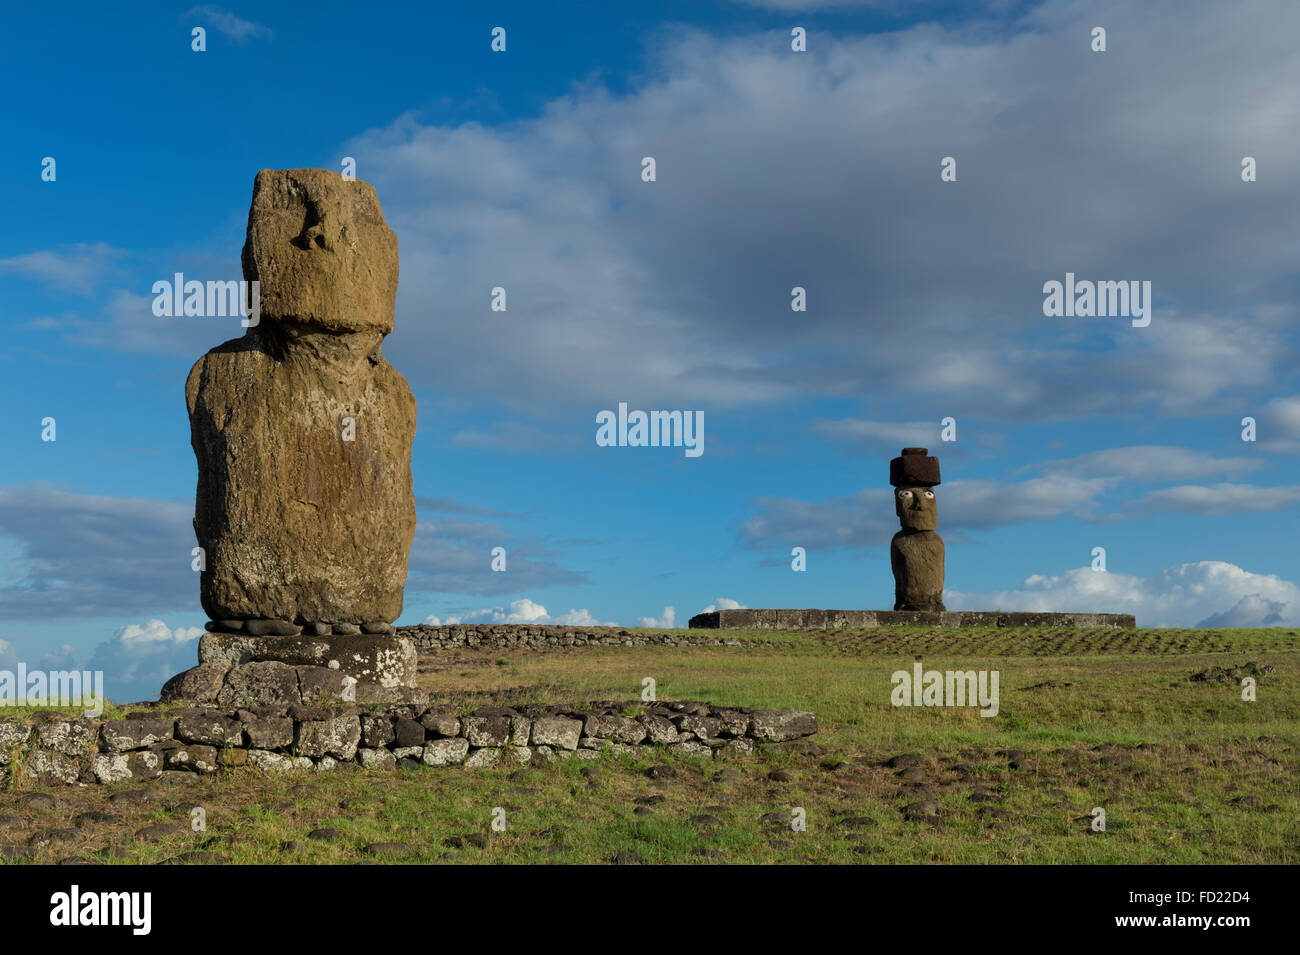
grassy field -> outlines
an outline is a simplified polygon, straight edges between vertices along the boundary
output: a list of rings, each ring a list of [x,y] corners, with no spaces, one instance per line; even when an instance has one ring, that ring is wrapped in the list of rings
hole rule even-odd
[[[348,862],[603,863],[617,860],[688,863],[1272,863],[1300,861],[1300,636],[1290,630],[1007,630],[885,630],[717,635],[770,641],[764,647],[590,647],[543,651],[447,651],[421,658],[422,681],[441,701],[506,703],[638,698],[644,677],[654,678],[659,699],[705,699],[721,704],[814,710],[819,719],[816,753],[772,746],[751,759],[673,759],[656,752],[519,768],[265,777],[250,771],[174,784],[46,790],[54,805],[23,789],[0,795],[0,854],[16,861],[335,863]],[[990,669],[1000,673],[1000,712],[984,719],[972,708],[892,707],[890,675],[920,658],[927,669]],[[1242,701],[1241,675],[1257,679],[1257,701]],[[206,812],[206,832],[188,826],[194,806]],[[1092,831],[1093,807],[1105,809],[1106,831]],[[804,832],[789,827],[796,810],[807,820]]]

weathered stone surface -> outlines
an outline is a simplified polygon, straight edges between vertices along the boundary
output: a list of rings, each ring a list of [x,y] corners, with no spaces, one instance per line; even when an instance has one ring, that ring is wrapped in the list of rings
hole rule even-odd
[[[471,769],[489,767],[496,764],[500,758],[502,750],[497,747],[485,747],[471,750],[463,765]]]
[[[361,735],[360,719],[356,716],[346,716],[324,721],[305,721],[297,725],[295,741],[296,752],[301,756],[314,757],[333,756],[347,761],[355,757]]]
[[[380,355],[380,342],[391,330],[398,269],[396,238],[385,222],[373,187],[326,170],[262,170],[256,178],[243,259],[246,279],[260,282],[261,320],[242,337],[210,350],[192,369],[186,387],[192,442],[200,466],[194,530],[208,557],[201,578],[201,603],[213,619],[274,619],[362,624],[398,618],[416,515],[409,467],[417,407],[406,381]]]
[[[1107,627],[1134,629],[1137,622],[1132,614],[1059,612],[1047,613],[1007,613],[974,611],[944,612],[856,610],[793,610],[762,608],[746,608],[697,614],[690,619],[689,626],[694,629],[713,630],[760,630],[790,628],[815,629],[868,628],[893,626],[964,627],[1004,627],[1015,626],[1096,628]],[[434,631],[460,632],[474,629],[496,633],[506,630],[510,625],[435,627],[420,625],[401,629],[412,636],[421,647],[459,645],[448,641],[435,642],[425,634]],[[712,644],[753,645],[755,640],[725,640],[722,636],[710,640]],[[505,645],[506,641],[500,639],[480,639],[479,644]]]
[[[393,726],[393,721],[389,717],[369,714],[365,714],[361,716],[362,738],[362,744],[369,748],[381,748],[393,743],[396,737]]]
[[[729,738],[747,737],[751,723],[751,718],[749,714],[731,710],[724,710],[719,713],[717,720],[717,736]]]
[[[301,701],[298,676],[295,668],[283,663],[269,661],[248,663],[227,671],[224,684],[217,695],[217,702],[224,706],[238,706],[277,703],[295,703]]]
[[[164,702],[184,701],[198,703],[215,703],[221,690],[228,668],[218,663],[201,663],[197,666],[174,676],[165,683],[160,694],[160,700]]]
[[[472,747],[498,747],[506,745],[510,739],[510,718],[503,716],[475,716],[465,716],[461,720],[463,734]]]
[[[70,757],[59,752],[43,749],[36,749],[28,754],[23,766],[25,775],[44,784],[55,782],[66,784],[76,783],[80,776],[80,770],[77,765]]]
[[[173,736],[175,731],[175,722],[170,720],[154,719],[147,720],[129,719],[107,721],[101,727],[100,732],[102,747],[106,752],[117,753],[146,748]]]
[[[627,744],[635,744],[641,742],[647,735],[647,727],[633,719],[616,715],[593,715],[585,717],[583,731],[585,735],[601,739],[608,739]]]
[[[637,718],[646,728],[649,742],[657,744],[671,744],[679,741],[679,732],[670,720],[661,716],[650,714],[644,714]]]
[[[242,744],[244,727],[238,719],[215,714],[196,716],[184,716],[176,721],[176,739],[186,743],[205,744],[213,746],[238,746]]]
[[[526,747],[529,742],[531,731],[531,719],[520,715],[510,716],[510,742],[513,747]]]
[[[97,734],[97,728],[95,724],[87,720],[55,721],[37,726],[37,738],[40,745],[46,748],[71,757],[79,756],[85,754],[91,749]]]
[[[293,767],[291,758],[283,754],[262,750],[253,749],[248,751],[248,765],[270,772],[289,772]]]
[[[295,666],[300,696],[304,704],[331,704],[345,701],[350,688],[353,699],[362,700],[362,695],[359,691],[362,684],[353,678],[347,678],[337,670],[319,666]]]
[[[711,739],[717,735],[720,724],[716,718],[710,717],[686,715],[677,719],[675,722],[679,730],[684,733],[693,733],[698,739],[703,740]]]
[[[211,745],[201,744],[189,744],[181,746],[164,749],[164,769],[169,770],[188,770],[204,774],[215,773],[219,768],[217,748]]]
[[[531,744],[536,745],[544,745],[571,751],[577,749],[583,726],[582,721],[561,717],[540,717],[533,721],[531,733]]]
[[[31,727],[26,724],[11,722],[0,722],[0,763],[7,763],[11,749],[25,744],[31,736]]]
[[[245,634],[207,633],[199,641],[199,658],[201,662],[215,662],[234,667],[254,662],[277,662],[296,667],[313,666],[335,670],[339,677],[349,676],[358,681],[370,682],[386,687],[415,684],[418,670],[418,654],[412,640],[391,634],[342,637],[334,635],[306,635],[279,637],[253,637]]]
[[[460,735],[460,719],[453,714],[434,710],[427,710],[420,716],[420,722],[433,737],[453,737]]]
[[[164,761],[156,752],[144,750],[124,753],[107,753],[97,754],[92,761],[91,770],[96,780],[102,783],[113,783],[125,781],[154,779],[162,774]]]
[[[248,633],[256,637],[269,636],[287,636],[298,635],[301,631],[301,627],[294,624],[291,620],[275,619],[252,619],[245,621],[244,628]]]
[[[367,769],[392,770],[396,769],[396,758],[389,750],[380,748],[367,748],[358,749],[358,759],[361,766]]]
[[[415,720],[398,717],[392,724],[394,739],[397,746],[405,747],[424,746],[426,734],[425,726]]]
[[[754,712],[751,716],[750,736],[761,741],[780,742],[814,734],[817,730],[816,717],[811,711],[762,710]]]
[[[913,531],[904,529],[895,534],[891,541],[891,565],[895,578],[895,611],[943,612],[946,608],[942,601],[944,582],[945,550],[942,538],[931,530]],[[926,489],[915,489],[916,493],[934,493]],[[914,489],[899,489],[910,492]]]
[[[254,717],[242,721],[243,729],[250,749],[274,750],[292,745],[294,737],[294,724],[292,719],[285,717]]]
[[[787,747],[809,742],[801,737],[817,730],[812,713],[723,709],[708,703],[671,701],[644,708],[637,703],[606,701],[580,705],[482,706],[464,718],[418,704],[384,704],[381,710],[366,712],[359,704],[273,704],[237,708],[197,707],[170,710],[167,720],[150,715],[157,710],[142,708],[119,720],[59,720],[55,714],[37,714],[34,726],[5,721],[3,735],[23,757],[20,763],[28,776],[46,783],[83,784],[151,780],[192,786],[195,776],[248,765],[269,771],[343,771],[373,768],[467,765],[471,768],[562,759],[596,759],[603,753],[630,754],[645,753],[639,746],[666,742],[671,752],[701,756],[751,753],[756,738]],[[145,794],[143,789],[115,795],[114,799]],[[424,738],[436,732],[457,732],[462,735]],[[621,715],[645,709],[636,719]],[[6,779],[18,769],[5,765]]]
[[[432,740],[426,743],[422,752],[422,760],[426,765],[435,766],[444,766],[460,764],[464,762],[469,750],[468,741],[461,737]]]

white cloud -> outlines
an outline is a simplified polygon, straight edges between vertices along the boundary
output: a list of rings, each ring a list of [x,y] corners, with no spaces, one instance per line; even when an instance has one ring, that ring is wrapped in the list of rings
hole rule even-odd
[[[675,624],[675,608],[671,606],[664,606],[662,614],[658,617],[643,617],[638,619],[639,626],[649,628],[672,629]]]
[[[213,5],[202,5],[193,7],[186,13],[187,17],[202,17],[216,30],[234,41],[241,44],[250,39],[261,38],[269,38],[273,35],[271,30],[263,25],[245,20],[227,11]]]
[[[1141,627],[1239,627],[1300,625],[1300,586],[1274,575],[1256,574],[1228,562],[1202,561],[1173,567],[1148,578],[1112,572],[1096,572],[1089,567],[1075,568],[1057,576],[1032,575],[1016,590],[981,593],[946,590],[943,598],[950,610],[985,610],[1131,613]]]
[[[36,280],[66,291],[88,296],[93,294],[96,288],[112,271],[122,252],[102,242],[72,244],[57,250],[42,250],[0,260],[0,271]]]
[[[581,626],[619,626],[613,622],[601,622],[586,609],[571,609],[567,612],[552,617],[545,607],[528,598],[513,600],[507,607],[499,606],[481,609],[467,614],[442,619],[433,615],[426,617],[424,623],[432,625],[481,624],[515,624]]]
[[[1131,508],[1140,512],[1173,511],[1200,514],[1225,514],[1270,512],[1292,507],[1300,502],[1300,485],[1278,486],[1258,486],[1239,484],[1222,483],[1210,486],[1188,485],[1166,488],[1151,492],[1133,503]]]
[[[17,666],[19,660],[17,653],[12,644],[5,640],[0,639],[0,670],[4,670],[13,671]]]
[[[1096,477],[1110,477],[1139,482],[1164,482],[1211,476],[1233,476],[1258,468],[1263,463],[1257,459],[1238,457],[1223,457],[1179,446],[1146,445],[1105,449],[1066,459],[1053,460],[1041,465],[1046,472]]]
[[[160,619],[151,619],[143,624],[131,624],[119,629],[113,638],[98,645],[93,652],[86,668],[93,671],[103,671],[106,696],[119,703],[156,698],[162,686],[171,676],[197,665],[197,641],[203,632],[200,628],[169,627]]]
[[[0,537],[18,543],[16,553],[0,555],[0,617],[31,620],[63,617],[130,616],[174,610],[198,610],[198,583],[190,568],[190,550],[194,547],[193,502],[81,494],[36,484],[0,487]]]
[[[699,613],[709,613],[719,610],[742,609],[746,609],[744,604],[732,599],[719,597],[715,599],[715,602],[703,608]]]
[[[1286,368],[1297,326],[1286,278],[1293,270],[1288,223],[1300,216],[1300,197],[1282,188],[1300,172],[1288,125],[1300,64],[1271,40],[1300,28],[1300,8],[1278,3],[1268,16],[1242,17],[1220,4],[1194,5],[1175,19],[1151,5],[1062,3],[1037,10],[1002,30],[985,23],[926,24],[882,35],[823,30],[807,54],[793,55],[780,29],[726,37],[689,29],[661,32],[640,79],[624,94],[589,82],[546,104],[537,117],[494,127],[427,125],[408,115],[349,142],[403,241],[396,342],[425,362],[404,368],[416,380],[470,393],[492,379],[496,398],[518,410],[568,416],[617,394],[641,407],[754,404],[810,395],[888,395],[915,420],[943,407],[1016,420],[1134,414],[1136,409],[1221,413],[1225,396],[1260,395]],[[1158,289],[1155,315],[1148,329],[1108,320],[1045,321],[1040,287],[1069,268],[1102,279],[1138,271]],[[934,154],[936,129],[961,146],[962,169],[980,170],[979,189],[953,184],[963,202],[934,204],[937,175],[918,175],[916,157]],[[1208,127],[1224,142],[1248,142],[1278,168],[1243,201],[1220,156],[1197,147]],[[1101,61],[1087,50],[1088,29],[1100,15],[1144,57]],[[510,335],[478,291],[501,283],[501,262],[510,262]],[[790,325],[790,275],[810,291],[809,321]],[[421,318],[439,311],[483,316],[483,320],[432,326]],[[637,174],[652,143],[659,181],[644,184]],[[1113,146],[1138,136],[1144,145],[1140,160]],[[510,442],[510,434],[468,432],[463,440]],[[1163,222],[1163,240],[1124,223]],[[1232,284],[1218,279],[1224,261],[1238,263]],[[862,150],[885,130],[888,148]],[[627,342],[637,342],[638,362],[625,362]],[[987,241],[993,220],[1000,222],[999,242]]]

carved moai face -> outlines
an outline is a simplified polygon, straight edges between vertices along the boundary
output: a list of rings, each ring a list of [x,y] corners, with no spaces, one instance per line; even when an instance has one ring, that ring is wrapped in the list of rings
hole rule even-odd
[[[907,486],[895,488],[896,513],[900,519],[901,527],[905,530],[932,531],[937,529],[937,506],[935,493],[932,488],[921,486]]]
[[[379,331],[383,336],[392,331],[398,272],[397,238],[386,223],[374,187],[359,180],[345,180],[340,174],[323,169],[264,170],[257,173],[242,259],[246,281],[259,281],[261,317],[275,322],[317,325],[334,332]]]

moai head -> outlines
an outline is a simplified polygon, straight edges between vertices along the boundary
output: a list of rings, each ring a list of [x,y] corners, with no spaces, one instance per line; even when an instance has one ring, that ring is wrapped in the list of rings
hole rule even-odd
[[[895,504],[901,527],[905,530],[920,531],[933,531],[937,529],[937,502],[932,488],[940,483],[938,458],[929,456],[926,448],[904,448],[900,457],[891,460],[890,473],[890,483],[895,486]]]
[[[370,184],[323,169],[261,170],[256,177],[242,258],[245,281],[259,281],[261,318],[284,324],[314,325],[333,332],[377,332],[382,336],[392,332],[398,272],[397,238],[385,222],[376,192]]]

